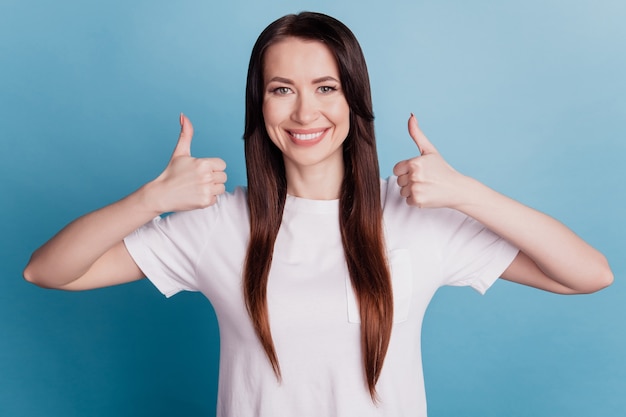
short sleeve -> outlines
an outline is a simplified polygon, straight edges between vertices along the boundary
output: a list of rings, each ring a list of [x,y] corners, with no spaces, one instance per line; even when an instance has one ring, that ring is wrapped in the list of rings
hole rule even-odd
[[[442,275],[445,285],[460,286],[470,286],[482,294],[496,281],[510,264],[518,253],[518,249],[474,219],[456,211],[450,210],[447,222],[449,237],[442,249]]]
[[[157,217],[132,233],[124,239],[126,247],[137,265],[150,280],[165,296],[169,297],[181,291],[197,291],[196,265],[209,237],[211,226],[220,212],[212,206],[206,209],[195,210],[177,213],[164,217]]]
[[[417,279],[427,279],[437,288],[444,285],[459,286],[470,286],[482,294],[497,280],[517,255],[518,249],[474,219],[456,210],[448,208],[418,208],[409,206],[400,194],[400,188],[397,184],[397,177],[391,177],[382,183],[385,222],[392,248],[411,248],[412,261],[415,265]]]

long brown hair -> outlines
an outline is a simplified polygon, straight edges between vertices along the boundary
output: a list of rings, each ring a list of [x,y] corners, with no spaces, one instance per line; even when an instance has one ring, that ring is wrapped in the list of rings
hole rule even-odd
[[[321,41],[329,48],[337,61],[342,88],[350,109],[350,129],[343,146],[345,170],[340,196],[340,226],[346,261],[359,306],[361,321],[361,347],[366,380],[372,400],[376,400],[375,386],[380,375],[389,342],[393,320],[393,301],[390,277],[384,246],[379,171],[375,140],[369,77],[363,53],[354,35],[344,24],[333,18],[319,13],[304,12],[297,15],[287,15],[270,24],[261,34],[253,47],[247,76],[245,130],[244,134],[248,187],[248,202],[250,214],[250,237],[244,269],[244,295],[247,308],[258,337],[278,378],[281,377],[279,362],[274,346],[269,325],[266,291],[276,237],[281,223],[287,191],[287,183],[283,158],[279,149],[271,142],[265,127],[262,111],[264,88],[263,72],[265,51],[271,45],[287,37]]]

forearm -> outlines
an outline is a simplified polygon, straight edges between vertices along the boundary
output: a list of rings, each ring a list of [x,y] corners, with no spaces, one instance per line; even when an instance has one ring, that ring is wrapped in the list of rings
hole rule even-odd
[[[151,207],[148,197],[150,183],[126,197],[112,204],[78,218],[69,224],[42,246],[34,252],[24,272],[25,278],[29,281],[45,287],[59,287],[74,281],[86,273],[96,260],[112,247],[123,240],[131,232],[147,222],[160,213]]]
[[[552,218],[500,194],[471,178],[462,175],[445,162],[437,150],[419,128],[416,118],[411,115],[408,125],[410,135],[420,150],[421,156],[399,162],[394,168],[394,174],[398,176],[398,184],[401,188],[400,194],[407,199],[407,204],[424,208],[449,207],[460,211],[475,219],[520,249],[522,253],[508,267],[504,277],[513,281],[556,292],[569,293],[594,292],[611,284],[613,275],[604,256],[581,239],[564,225]]]
[[[193,158],[190,149],[193,133],[193,127],[189,119],[181,114],[180,118],[181,130],[176,147],[165,170],[155,179],[120,201],[88,214],[72,222],[40,248],[34,252],[24,272],[24,277],[30,282],[45,287],[77,290],[100,287],[128,282],[141,278],[142,273],[122,243],[126,236],[161,213],[183,211],[204,208],[214,204],[218,196],[225,191],[226,174],[224,161],[218,158]]]
[[[577,292],[590,292],[606,286],[612,281],[612,274],[605,257],[579,237],[571,230],[553,218],[503,195],[468,177],[463,177],[460,203],[455,208],[479,221],[495,233],[503,237],[522,251],[551,279]]]

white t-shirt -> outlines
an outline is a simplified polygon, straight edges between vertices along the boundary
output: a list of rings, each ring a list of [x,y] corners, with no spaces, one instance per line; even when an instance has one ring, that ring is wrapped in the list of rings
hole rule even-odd
[[[393,177],[381,183],[385,235],[394,292],[394,324],[388,351],[377,387],[381,403],[373,404],[366,386],[361,356],[359,315],[344,256],[339,226],[339,202],[287,197],[282,223],[276,240],[267,293],[271,330],[283,377],[279,383],[256,336],[245,307],[242,289],[242,273],[249,233],[249,221],[245,188],[219,196],[216,204],[206,209],[177,213],[164,218],[158,217],[126,238],[125,243],[136,263],[162,293],[169,297],[182,290],[201,291],[213,304],[220,327],[220,366],[217,416],[312,416],[426,416],[426,403],[422,369],[420,340],[422,320],[428,303],[441,285],[468,285],[483,293],[500,276],[516,255],[518,250],[471,218],[453,209],[419,209],[407,205]]]

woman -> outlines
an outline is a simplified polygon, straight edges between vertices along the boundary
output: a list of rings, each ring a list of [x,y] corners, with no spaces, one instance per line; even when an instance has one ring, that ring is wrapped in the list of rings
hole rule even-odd
[[[225,194],[225,163],[218,159],[196,159],[189,154],[193,131],[190,121],[181,115],[181,135],[168,165],[161,175],[120,201],[75,220],[34,253],[24,273],[27,280],[44,287],[79,290],[130,282],[146,276],[168,297],[182,290],[202,291],[213,304],[219,321],[221,350],[218,415],[379,416],[426,415],[420,351],[421,322],[428,303],[440,285],[470,285],[483,293],[498,277],[561,294],[589,293],[610,285],[613,276],[605,258],[558,221],[507,198],[452,169],[422,133],[414,116],[409,118],[409,132],[421,155],[398,163],[393,170],[397,178],[379,180],[368,75],[361,49],[349,29],[333,18],[312,12],[280,18],[265,29],[253,48],[247,79],[245,142],[248,188]],[[163,212],[177,212],[165,218],[158,217]]]

